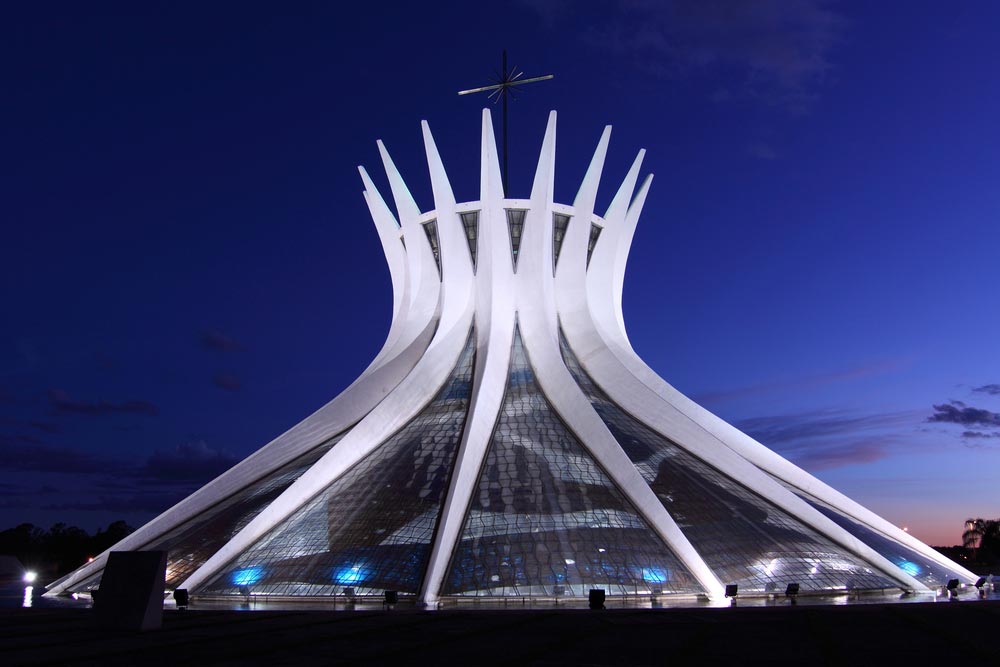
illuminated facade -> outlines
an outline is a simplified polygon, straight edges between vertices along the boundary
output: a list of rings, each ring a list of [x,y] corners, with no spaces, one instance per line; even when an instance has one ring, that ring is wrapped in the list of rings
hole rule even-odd
[[[426,604],[465,598],[586,596],[591,587],[615,596],[723,597],[726,584],[738,584],[740,594],[767,594],[797,582],[802,592],[896,589],[926,593],[955,577],[968,584],[977,577],[805,472],[685,397],[655,374],[632,350],[623,323],[621,299],[627,253],[652,177],[636,188],[643,155],[639,154],[603,217],[593,209],[611,130],[606,128],[572,206],[553,202],[556,113],[549,118],[529,199],[505,198],[489,112],[483,111],[479,200],[457,204],[427,124],[423,129],[435,209],[421,213],[384,147],[379,145],[397,213],[391,210],[363,168],[364,193],[387,258],[393,287],[393,319],[384,347],[360,378],[322,409],[116,545],[115,550],[168,550],[167,586],[200,595],[365,596],[392,590]],[[97,588],[107,553],[49,587],[49,595]]]

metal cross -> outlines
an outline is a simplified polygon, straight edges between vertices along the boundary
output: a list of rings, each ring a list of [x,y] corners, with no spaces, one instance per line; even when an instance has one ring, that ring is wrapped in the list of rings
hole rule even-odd
[[[502,64],[501,71],[497,75],[496,83],[492,85],[459,91],[457,95],[465,95],[475,93],[491,91],[488,97],[495,103],[502,100],[502,131],[503,153],[503,188],[506,197],[508,186],[508,99],[514,92],[513,87],[528,83],[537,82],[552,79],[554,75],[547,75],[522,79],[523,72],[518,71],[516,66],[507,69],[507,54],[505,49],[502,54]]]

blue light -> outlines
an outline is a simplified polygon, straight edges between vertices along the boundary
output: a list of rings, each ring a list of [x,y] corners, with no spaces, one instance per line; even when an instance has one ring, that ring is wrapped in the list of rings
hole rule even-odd
[[[357,563],[334,569],[333,578],[336,583],[344,585],[352,585],[364,581],[371,576],[372,573],[365,563]]]
[[[921,567],[915,563],[906,560],[902,560],[897,566],[907,574],[914,577],[918,576],[922,571]]]
[[[232,575],[232,581],[235,586],[249,586],[255,584],[262,578],[264,571],[262,567],[257,566],[234,571]]]
[[[646,582],[659,584],[667,582],[669,578],[669,573],[665,570],[657,568],[643,568],[642,573],[643,578]]]

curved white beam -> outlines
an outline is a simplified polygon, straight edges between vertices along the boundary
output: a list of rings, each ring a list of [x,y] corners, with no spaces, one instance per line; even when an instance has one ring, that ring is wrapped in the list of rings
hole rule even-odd
[[[507,380],[514,326],[513,275],[506,215],[503,205],[503,188],[489,110],[483,110],[482,126],[479,231],[480,250],[476,277],[477,299],[476,316],[477,354],[473,380],[473,391],[466,423],[420,596],[425,605],[435,606],[455,547],[461,537],[465,517],[472,498],[504,397]]]
[[[368,368],[379,367],[387,357],[393,354],[405,325],[409,308],[408,297],[406,254],[405,248],[401,240],[401,231],[398,223],[365,169],[360,166],[358,168],[365,187],[364,197],[375,224],[389,269],[393,292],[393,305],[392,318],[388,335],[382,349]]]

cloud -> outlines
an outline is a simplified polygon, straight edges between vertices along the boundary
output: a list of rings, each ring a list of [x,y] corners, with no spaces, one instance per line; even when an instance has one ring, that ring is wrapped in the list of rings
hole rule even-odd
[[[149,459],[146,464],[140,471],[141,475],[162,482],[205,482],[217,476],[237,463],[238,459],[227,452],[216,450],[203,441],[194,441],[180,445],[169,451],[157,450]]]
[[[890,456],[894,448],[906,439],[898,433],[901,428],[910,429],[921,417],[920,411],[905,411],[877,414],[854,414],[843,412],[825,411],[786,415],[762,417],[743,420],[736,424],[743,431],[809,470],[820,470],[855,464],[870,463]]]
[[[890,429],[913,424],[920,413],[905,411],[880,414],[854,415],[848,413],[828,411],[745,419],[736,424],[739,428],[765,444],[776,445],[809,439],[836,436],[880,429]]]
[[[50,404],[56,414],[81,414],[93,416],[103,416],[117,413],[130,414],[141,414],[154,416],[160,413],[156,405],[144,400],[129,400],[119,403],[102,400],[94,402],[72,399],[65,391],[58,389],[49,389],[48,394]]]
[[[564,17],[573,9],[573,4],[572,0],[521,0],[521,4],[529,8],[534,11],[547,27],[552,27],[561,22]]]
[[[233,392],[238,391],[242,386],[241,380],[232,373],[224,372],[219,372],[213,376],[212,381],[214,385],[225,390]]]
[[[104,370],[115,370],[119,367],[118,361],[103,352],[99,352],[95,354],[95,359],[99,367]]]
[[[776,151],[769,145],[763,142],[753,142],[747,146],[747,151],[750,156],[765,160],[773,160],[778,157]]]
[[[235,352],[244,349],[242,344],[238,341],[227,335],[217,330],[206,330],[201,333],[201,341],[203,346],[207,349],[223,352]]]
[[[829,54],[843,36],[848,21],[822,0],[769,0],[714,2],[699,0],[632,0],[589,7],[585,4],[535,0],[526,4],[549,26],[583,22],[582,34],[585,41],[596,48],[631,57],[636,68],[656,77],[672,79],[709,73],[726,77],[732,84],[724,87],[726,99],[745,98],[801,112],[818,98],[817,89],[824,84],[833,68]],[[722,102],[717,88],[712,101]]]
[[[763,393],[791,390],[801,391],[844,382],[850,382],[891,372],[905,366],[907,362],[903,360],[881,360],[840,371],[790,379],[786,379],[732,389],[698,394],[694,398],[700,403],[719,403],[751,396],[757,396]]]
[[[962,438],[969,439],[981,439],[1000,438],[1000,432],[995,432],[989,433],[977,431],[964,431],[961,435]]]
[[[137,514],[135,513],[148,513],[159,514],[174,505],[185,497],[185,492],[159,490],[151,492],[140,492],[123,495],[113,495],[99,496],[95,499],[91,498],[71,500],[41,506],[43,510],[56,511],[98,511]]]
[[[951,401],[947,404],[933,405],[935,413],[927,418],[927,422],[948,423],[959,424],[965,426],[994,427],[1000,427],[1000,413],[995,413],[988,410],[970,407],[960,401]]]
[[[0,436],[0,469],[5,470],[25,472],[29,471],[79,474],[111,472],[121,467],[118,464],[71,448],[51,446],[32,436],[5,436]]]
[[[973,389],[972,391],[975,392],[984,393],[993,396],[1000,396],[1000,384],[988,384]]]
[[[49,434],[56,434],[61,433],[62,429],[60,425],[55,423],[33,420],[29,422],[30,426],[36,429]]]
[[[857,464],[869,463],[883,459],[889,456],[891,446],[896,443],[896,438],[873,438],[854,441],[805,445],[781,449],[782,454],[793,460],[799,465],[810,470],[821,470]]]

